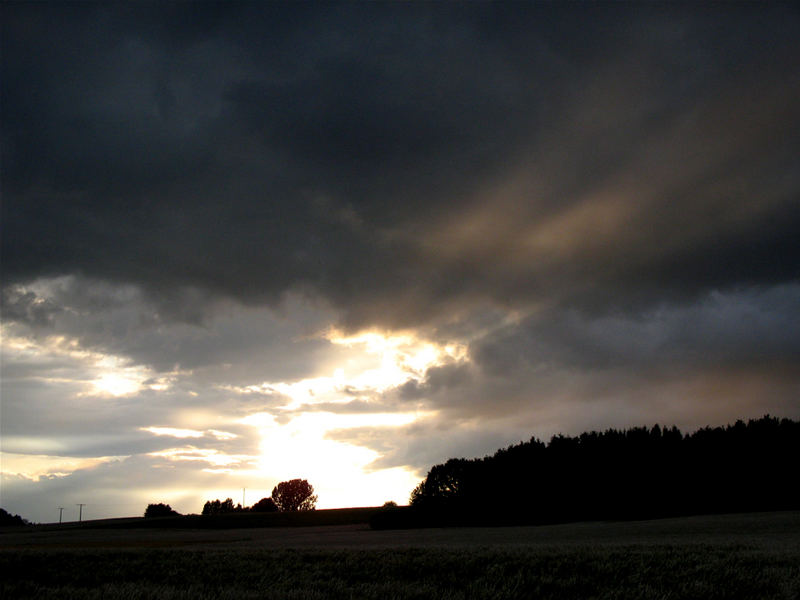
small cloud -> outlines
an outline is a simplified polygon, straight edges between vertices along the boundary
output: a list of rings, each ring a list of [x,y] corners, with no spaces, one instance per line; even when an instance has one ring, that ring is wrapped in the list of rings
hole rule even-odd
[[[205,435],[203,431],[166,427],[143,427],[139,430],[147,431],[158,436],[170,436],[180,438],[200,438]]]
[[[226,467],[241,467],[251,463],[258,458],[248,455],[229,455],[214,449],[205,449],[192,446],[186,446],[184,447],[177,447],[155,452],[148,453],[148,456],[163,458],[170,461],[194,461],[205,462],[217,468]]]
[[[183,428],[163,427],[152,426],[150,427],[141,427],[140,430],[148,432],[158,436],[169,436],[182,439],[189,438],[199,439],[208,435],[212,436],[218,440],[231,440],[236,439],[238,435],[230,432],[213,429],[205,430],[206,431]]]

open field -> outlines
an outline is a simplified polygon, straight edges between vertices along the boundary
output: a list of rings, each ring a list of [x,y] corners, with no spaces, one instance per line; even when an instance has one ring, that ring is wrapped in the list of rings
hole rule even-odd
[[[373,531],[363,524],[306,527],[204,530],[170,529],[71,529],[0,533],[0,595],[4,598],[493,598],[800,598],[800,512],[736,515],[721,515],[634,522],[584,523],[534,527],[471,528]]]

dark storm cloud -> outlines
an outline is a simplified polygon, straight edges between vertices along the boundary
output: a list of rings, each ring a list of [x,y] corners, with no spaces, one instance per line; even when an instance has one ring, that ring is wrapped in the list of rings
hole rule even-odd
[[[39,298],[34,292],[22,290],[8,286],[0,290],[1,295],[4,318],[10,321],[18,322],[38,328],[48,328],[52,326],[56,315],[63,309],[51,300]]]
[[[8,4],[2,4],[2,251],[4,332],[48,346],[61,335],[88,351],[115,356],[151,376],[170,375],[169,389],[100,400],[81,396],[98,374],[75,355],[17,353],[3,362],[4,434],[14,434],[14,449],[85,456],[135,454],[178,446],[182,441],[141,431],[142,426],[181,427],[185,412],[200,411],[235,419],[263,410],[285,421],[309,410],[349,414],[428,411],[420,421],[401,428],[351,428],[328,432],[328,438],[373,448],[383,456],[370,468],[405,466],[420,470],[454,455],[475,456],[531,436],[657,422],[689,428],[765,413],[797,416],[800,193],[799,14],[792,5],[703,7],[684,6],[489,4]],[[345,389],[346,402],[326,402],[284,411],[287,398],[259,385],[328,375],[362,351],[333,344],[319,333],[334,322],[342,328],[408,328],[419,337],[468,347],[467,359],[438,365],[383,393],[373,389]],[[235,440],[200,437],[198,447],[234,454],[256,454],[256,434],[239,428]]]
[[[703,296],[708,290],[796,281],[799,264],[794,236],[800,225],[798,155],[798,13],[788,6],[707,8],[490,5],[119,5],[7,4],[3,6],[3,268],[6,285],[45,275],[77,274],[143,287],[167,318],[197,322],[220,294],[248,302],[278,302],[287,290],[296,289],[328,299],[350,325],[415,325],[485,301],[520,308],[545,302],[602,310]],[[38,318],[15,299],[7,318]]]
[[[574,310],[560,311],[550,310],[528,318],[523,322],[497,330],[472,346],[472,359],[486,372],[497,375],[540,366],[555,366],[582,370],[624,368],[632,370],[690,369],[696,366],[733,368],[747,366],[794,365],[800,358],[800,285],[791,285],[760,292],[750,291],[728,295],[712,294],[699,303],[680,307],[663,306],[649,312],[632,316],[619,313],[593,318]]]

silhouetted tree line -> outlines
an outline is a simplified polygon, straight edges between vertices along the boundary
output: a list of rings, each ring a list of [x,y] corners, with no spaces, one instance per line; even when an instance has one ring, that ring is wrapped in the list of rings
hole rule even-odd
[[[0,527],[20,526],[29,525],[29,522],[21,517],[20,515],[13,515],[4,509],[0,508]]]
[[[539,523],[575,520],[651,518],[705,513],[783,510],[800,508],[800,498],[796,492],[797,460],[800,455],[800,422],[767,417],[717,428],[707,427],[687,436],[676,428],[641,427],[625,430],[592,431],[575,437],[556,435],[546,444],[537,439],[504,448],[482,459],[453,459],[433,467],[411,495],[410,503],[417,519],[428,520],[429,524],[522,522]]]
[[[250,507],[244,507],[239,503],[234,505],[232,499],[228,498],[223,501],[218,500],[207,501],[204,506],[202,512],[203,515],[213,515],[237,513],[252,512],[262,513],[271,512],[277,512],[279,509],[271,498],[265,497],[260,500]]]
[[[251,512],[268,513],[272,512],[276,512],[280,509],[270,497],[265,497],[257,502],[250,508]]]
[[[202,511],[202,515],[210,515],[227,514],[241,512],[257,512],[261,513],[283,511],[281,512],[314,511],[318,497],[314,493],[314,487],[305,479],[294,479],[282,482],[273,488],[271,497],[264,497],[251,507],[244,507],[240,504],[233,505],[233,499],[206,501]]]
[[[204,505],[202,512],[203,515],[209,515],[226,514],[238,512],[246,512],[250,509],[239,504],[234,505],[232,498],[228,498],[223,501],[218,499],[211,501],[207,501]]]

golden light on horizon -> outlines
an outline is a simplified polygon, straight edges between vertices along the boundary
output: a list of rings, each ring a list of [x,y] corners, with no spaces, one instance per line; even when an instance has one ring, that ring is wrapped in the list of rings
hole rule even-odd
[[[257,470],[263,475],[281,480],[298,478],[308,479],[320,494],[319,507],[363,506],[390,500],[405,502],[411,489],[418,481],[418,477],[406,469],[370,469],[369,465],[381,456],[379,452],[363,446],[330,438],[328,434],[352,429],[356,435],[359,430],[400,428],[413,422],[429,413],[336,414],[323,412],[315,413],[307,412],[296,416],[286,423],[280,423],[275,416],[265,413],[256,414],[242,419],[241,423],[257,427],[261,440]]]
[[[237,423],[256,427],[260,440],[257,475],[282,480],[297,478],[308,479],[320,494],[319,507],[332,507],[367,505],[392,500],[405,504],[411,490],[418,482],[418,476],[405,468],[374,468],[369,466],[382,457],[381,453],[367,446],[370,436],[392,437],[403,435],[402,429],[418,420],[435,416],[435,412],[420,410],[392,411],[390,403],[382,412],[346,412],[345,406],[357,398],[368,404],[374,399],[378,408],[383,394],[411,380],[422,381],[430,368],[467,359],[466,346],[456,343],[436,344],[409,333],[387,334],[372,331],[346,336],[332,329],[323,336],[334,345],[348,349],[345,359],[325,365],[327,373],[294,381],[270,381],[242,387],[229,385],[222,388],[237,395],[256,395],[282,397],[288,401],[269,412],[260,412],[243,417]],[[342,404],[342,412],[332,408]],[[324,404],[327,410],[318,410]]]
[[[380,437],[401,445],[404,428],[418,420],[435,416],[429,411],[403,409],[398,413],[389,401],[381,411],[384,395],[411,380],[422,381],[430,368],[466,359],[466,348],[458,344],[438,345],[409,333],[394,335],[370,332],[347,336],[330,331],[325,336],[334,351],[333,357],[310,376],[299,380],[269,381],[254,385],[217,384],[213,387],[240,397],[249,395],[283,397],[286,401],[267,412],[232,415],[210,407],[177,405],[164,415],[163,421],[135,428],[154,436],[175,438],[174,445],[143,454],[157,461],[152,468],[180,468],[182,473],[194,472],[221,477],[218,481],[271,490],[279,481],[297,477],[308,479],[319,493],[318,508],[377,505],[389,500],[404,504],[420,477],[409,468],[374,465],[382,457],[380,446],[370,441]],[[73,397],[88,402],[135,396],[143,392],[158,394],[168,392],[190,372],[179,371],[157,374],[146,366],[133,364],[122,356],[84,349],[76,338],[62,335],[33,339],[7,335],[3,340],[4,352],[55,364],[67,361],[71,370],[49,372],[42,382],[73,385]],[[54,443],[53,455],[67,450],[59,440],[32,440],[30,444],[38,456],[4,455],[4,471],[28,478],[62,477],[120,459],[113,457],[82,459],[51,455],[44,447]],[[246,435],[234,428],[226,432],[227,426],[246,425],[254,427],[259,450],[251,454],[247,446]],[[232,446],[220,445],[239,437],[244,439]],[[258,402],[245,402],[241,407],[254,406]],[[345,406],[358,399],[352,410]],[[188,390],[192,398],[199,394]]]

